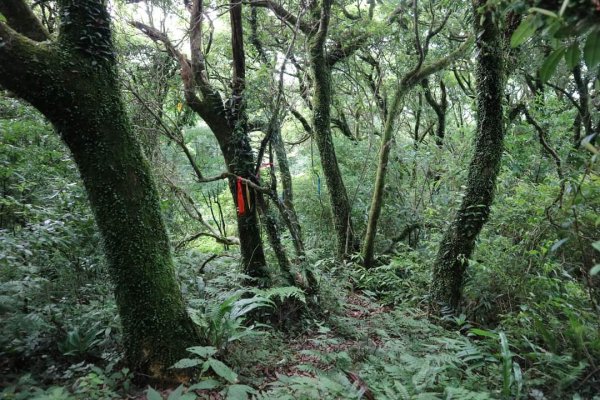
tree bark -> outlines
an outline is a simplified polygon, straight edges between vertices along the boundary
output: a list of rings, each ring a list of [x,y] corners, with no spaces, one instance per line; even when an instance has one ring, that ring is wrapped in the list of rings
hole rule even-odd
[[[426,100],[434,111],[438,120],[435,139],[436,145],[442,149],[445,136],[446,126],[446,114],[448,105],[445,85],[442,79],[440,83],[441,98],[439,104],[434,98],[426,78],[422,83]]]
[[[192,0],[190,7],[190,51],[191,55],[189,59],[174,46],[166,35],[155,28],[136,22],[130,23],[156,42],[161,42],[171,56],[179,62],[187,105],[204,120],[213,133],[219,144],[228,172],[254,182],[254,157],[247,133],[248,127],[244,96],[245,82],[245,61],[242,19],[242,0],[232,0],[229,7],[231,31],[232,64],[233,70],[231,82],[232,90],[231,98],[224,104],[221,94],[212,86],[208,79],[202,41],[203,0]],[[237,213],[237,222],[243,272],[252,277],[260,280],[262,284],[269,284],[269,276],[258,221],[256,202],[256,193],[251,189],[241,194],[247,209],[244,213]],[[230,177],[229,186],[235,204],[238,209],[237,183]],[[203,179],[202,174],[196,170],[199,180]]]
[[[468,171],[467,187],[461,206],[442,239],[433,268],[433,279],[431,289],[431,307],[434,314],[441,312],[454,312],[460,303],[464,274],[474,247],[476,238],[488,218],[494,197],[496,177],[499,173],[503,146],[503,116],[502,101],[504,89],[504,60],[502,36],[495,22],[499,18],[494,16],[494,10],[486,6],[487,0],[473,0],[474,16],[478,50],[476,75],[477,79],[477,128],[474,152]],[[485,8],[483,15],[478,15],[478,10]]]
[[[310,65],[314,85],[312,101],[313,105],[312,120],[314,137],[319,151],[322,168],[329,194],[337,245],[336,254],[339,259],[343,258],[350,252],[356,250],[356,245],[351,220],[351,209],[347,193],[339,167],[331,132],[331,101],[332,97],[331,72],[325,49],[325,42],[328,31],[332,0],[322,0],[319,7],[315,4],[313,12],[318,19],[318,28],[313,30],[309,36],[310,41],[309,52]]]
[[[372,265],[374,258],[374,247],[378,221],[381,213],[382,208],[386,174],[391,148],[396,117],[403,99],[409,90],[428,76],[439,71],[447,66],[466,51],[471,45],[471,40],[467,40],[457,49],[453,52],[431,64],[427,65],[420,63],[414,69],[403,76],[399,81],[392,100],[384,127],[381,144],[375,184],[369,212],[369,217],[362,252],[364,266],[368,268]]]
[[[306,257],[300,223],[295,209],[293,197],[293,184],[286,151],[284,143],[281,136],[281,128],[278,124],[273,130],[271,139],[278,163],[280,177],[282,185],[282,193],[284,209],[284,219],[289,230],[297,257],[303,261]]]
[[[109,15],[102,0],[61,0],[59,4],[63,17],[58,43],[36,43],[0,22],[0,83],[32,104],[51,121],[71,151],[82,177],[94,215],[102,237],[111,276],[115,286],[115,296],[124,333],[124,345],[128,364],[135,371],[160,380],[175,375],[166,369],[186,354],[186,348],[199,342],[194,325],[188,316],[175,274],[167,234],[160,211],[158,193],[148,164],[134,135],[121,98],[113,53]]]

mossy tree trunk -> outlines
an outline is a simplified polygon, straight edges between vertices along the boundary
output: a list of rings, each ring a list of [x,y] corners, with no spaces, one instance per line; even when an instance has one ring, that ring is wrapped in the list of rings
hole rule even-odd
[[[281,134],[281,127],[278,123],[273,129],[271,140],[276,155],[282,187],[282,199],[284,211],[284,220],[289,230],[296,254],[297,258],[302,261],[306,259],[306,254],[302,234],[301,227],[295,207],[294,203],[293,186],[292,177],[287,156],[287,152]]]
[[[387,116],[384,127],[379,154],[376,177],[369,213],[367,227],[362,252],[364,266],[368,268],[373,265],[375,249],[375,241],[378,222],[382,209],[386,175],[390,152],[393,141],[393,135],[395,127],[395,121],[405,95],[415,86],[427,77],[443,69],[463,54],[472,44],[471,40],[467,40],[455,50],[444,57],[424,66],[422,58],[415,67],[399,79]]]
[[[504,47],[501,34],[497,25],[498,18],[493,8],[488,6],[486,0],[474,0],[473,4],[477,50],[477,127],[474,152],[468,171],[467,187],[460,207],[453,221],[443,236],[433,268],[433,277],[431,289],[431,306],[434,314],[444,311],[453,312],[459,306],[465,271],[474,248],[476,238],[488,218],[494,197],[496,179],[499,173],[503,146],[503,115],[502,100],[504,89]],[[483,14],[479,14],[480,9],[484,10]]]
[[[268,8],[279,19],[296,28],[307,37],[309,45],[309,65],[312,77],[312,97],[303,96],[312,112],[312,126],[296,110],[290,110],[316,141],[332,211],[333,224],[336,237],[336,255],[338,259],[346,257],[349,253],[357,251],[359,247],[359,241],[354,233],[351,217],[351,206],[343,180],[336,154],[331,131],[332,69],[336,64],[345,60],[366,44],[367,40],[373,35],[365,32],[355,32],[341,40],[328,37],[332,4],[335,0],[317,0],[308,2],[311,17],[306,19],[301,15],[295,15],[287,10],[278,2],[271,0],[249,0],[251,6]],[[306,87],[300,82],[303,92]],[[334,44],[327,44],[328,40]]]
[[[166,230],[160,212],[158,193],[147,162],[134,135],[120,95],[108,13],[103,0],[61,0],[59,4],[62,17],[60,34],[57,42],[40,42],[27,30],[15,25],[19,33],[0,21],[0,84],[32,104],[51,121],[71,151],[82,177],[95,218],[102,237],[111,276],[115,286],[115,295],[124,334],[124,345],[129,366],[135,371],[161,380],[173,375],[167,372],[167,367],[186,355],[186,348],[199,342],[194,326],[187,314],[175,274]]]
[[[301,229],[294,204],[292,176],[290,171],[286,148],[281,135],[281,126],[282,122],[280,116],[282,105],[283,83],[283,75],[286,69],[284,64],[279,73],[280,77],[277,94],[266,107],[270,109],[272,114],[266,126],[266,138],[269,144],[275,151],[282,187],[282,201],[276,204],[287,228],[290,233],[298,261],[306,259]],[[258,34],[258,10],[255,4],[251,3],[250,26],[251,30],[249,39],[257,51],[260,62],[272,69],[276,67],[266,52]],[[272,172],[275,167],[271,159],[270,165],[272,186],[272,190],[277,197],[276,183],[276,177]],[[278,258],[282,268],[284,258],[282,253]],[[256,172],[260,172],[261,160],[257,160],[258,168]],[[267,207],[266,212],[270,212]],[[277,250],[272,246],[277,254]],[[284,259],[287,260],[287,254]],[[281,268],[284,273],[285,269]]]
[[[162,43],[171,57],[179,62],[187,105],[206,123],[213,133],[219,144],[228,172],[256,183],[254,172],[254,157],[248,135],[247,116],[245,106],[245,61],[242,16],[242,0],[232,0],[229,5],[231,32],[232,63],[233,69],[231,80],[232,93],[230,98],[224,102],[222,97],[209,80],[203,50],[202,34],[204,14],[204,0],[191,0],[189,8],[190,12],[190,54],[189,58],[175,47],[164,33],[155,28],[139,22],[130,23],[154,41]],[[270,281],[259,227],[255,191],[250,188],[246,193],[244,184],[243,197],[246,205],[244,213],[237,213],[237,222],[243,272],[265,284]],[[239,210],[236,179],[229,178],[229,186],[234,202]],[[204,179],[201,172],[196,170],[199,180]]]
[[[313,10],[314,20],[318,21],[317,28],[311,31],[309,37],[309,60],[314,85],[312,100],[312,120],[314,137],[316,141],[329,195],[337,244],[337,257],[342,258],[356,249],[355,241],[351,219],[351,209],[350,204],[337,159],[331,131],[331,110],[332,92],[331,79],[331,64],[326,54],[325,43],[327,36],[330,18],[332,0],[324,0],[313,3]]]

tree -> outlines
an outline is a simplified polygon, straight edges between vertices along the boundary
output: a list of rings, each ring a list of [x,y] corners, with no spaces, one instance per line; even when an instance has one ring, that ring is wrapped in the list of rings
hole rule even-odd
[[[468,170],[467,187],[460,207],[442,239],[433,268],[433,278],[431,288],[431,306],[436,312],[442,308],[457,309],[460,300],[464,274],[475,245],[475,240],[488,218],[494,197],[496,181],[500,168],[504,137],[502,100],[504,91],[504,45],[497,21],[496,10],[485,0],[473,0],[477,53],[477,130],[473,156]]]
[[[341,259],[351,252],[358,249],[358,243],[351,220],[351,206],[338,162],[331,130],[332,121],[331,114],[333,92],[332,85],[332,69],[339,62],[344,60],[351,55],[367,41],[368,35],[358,30],[339,40],[335,40],[332,46],[325,45],[330,38],[329,34],[333,0],[312,1],[308,5],[308,10],[303,10],[296,16],[278,4],[270,0],[254,0],[250,3],[255,6],[269,8],[281,20],[295,27],[306,36],[308,44],[308,64],[310,71],[312,87],[312,95],[308,101],[311,112],[311,125],[309,129],[316,142],[327,187],[332,211],[333,224],[336,237],[336,256]],[[303,19],[303,11],[307,11],[311,18]],[[307,121],[301,118],[304,126],[308,125]]]
[[[396,117],[400,110],[404,96],[415,86],[422,82],[426,77],[443,69],[464,53],[471,45],[471,40],[466,41],[451,53],[429,64],[424,64],[425,58],[428,52],[430,42],[444,27],[448,19],[449,13],[438,26],[431,26],[422,46],[419,36],[418,23],[418,2],[414,1],[415,43],[419,57],[415,66],[398,80],[389,110],[387,114],[380,148],[376,179],[369,213],[369,217],[362,252],[365,267],[369,267],[373,264],[375,239],[377,230],[377,226],[382,207],[386,173],[387,171]]]
[[[244,94],[246,77],[246,65],[243,36],[242,15],[242,1],[233,1],[229,10],[230,17],[232,58],[231,91],[229,99],[224,102],[220,93],[210,81],[206,66],[203,41],[204,1],[196,0],[190,2],[190,59],[172,44],[167,35],[155,28],[136,21],[131,23],[155,42],[161,42],[173,58],[179,62],[187,105],[206,122],[218,141],[227,169],[225,176],[229,179],[230,190],[238,210],[237,221],[243,269],[249,276],[267,281],[269,277],[258,223],[256,183],[255,172],[255,161],[248,135],[248,121]],[[193,168],[200,183],[205,180],[199,168]]]
[[[7,22],[0,22],[0,84],[31,104],[50,120],[72,153],[85,186],[92,209],[103,240],[123,329],[126,357],[131,369],[154,378],[167,378],[167,368],[186,354],[186,348],[198,342],[195,326],[188,316],[175,274],[167,234],[160,211],[158,194],[149,166],[130,124],[120,95],[109,16],[104,0],[60,0],[58,4],[61,17],[60,31],[56,40],[50,37],[23,0],[9,0],[0,2],[0,10]]]

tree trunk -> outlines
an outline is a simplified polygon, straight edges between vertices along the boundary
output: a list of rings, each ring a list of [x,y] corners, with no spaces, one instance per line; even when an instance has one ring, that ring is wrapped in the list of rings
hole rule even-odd
[[[260,212],[270,245],[277,259],[281,274],[287,281],[289,285],[294,285],[294,278],[290,268],[290,263],[286,252],[280,237],[280,230],[276,216],[272,210],[267,204],[262,193],[257,193],[257,199]]]
[[[351,209],[346,189],[340,171],[331,134],[331,100],[332,96],[331,79],[331,71],[326,57],[325,42],[327,36],[332,0],[323,0],[321,6],[316,14],[320,20],[318,30],[312,33],[310,39],[310,65],[314,83],[312,120],[314,136],[318,147],[323,172],[328,190],[332,212],[334,229],[336,234],[337,249],[336,254],[338,258],[343,258],[350,252],[356,249],[351,220]]]
[[[270,282],[263,246],[257,211],[257,197],[255,191],[241,183],[242,192],[238,195],[238,185],[235,179],[229,179],[229,185],[237,210],[237,223],[243,272],[253,278],[258,279],[261,286],[268,286]],[[230,144],[224,153],[228,171],[236,175],[257,183],[253,171],[254,164],[252,152],[247,137],[238,135],[239,141]],[[244,205],[240,204],[239,200],[243,200]]]
[[[374,259],[374,247],[378,221],[380,216],[382,207],[387,167],[392,144],[395,121],[398,112],[404,97],[408,92],[412,88],[426,77],[443,69],[465,52],[465,50],[471,46],[471,40],[467,40],[456,50],[444,57],[431,64],[424,66],[420,63],[412,70],[403,76],[399,81],[385,122],[384,131],[382,136],[376,178],[369,212],[369,216],[362,253],[364,266],[368,268],[372,266]]]
[[[82,177],[95,218],[101,234],[112,280],[115,285],[115,296],[123,328],[127,362],[133,370],[160,380],[175,374],[167,368],[186,354],[186,348],[199,342],[197,332],[186,312],[175,274],[166,230],[160,213],[159,196],[148,164],[134,135],[120,96],[108,15],[103,0],[72,1],[62,0],[60,4],[63,19],[58,43],[37,43],[19,34],[0,22],[0,83],[32,104],[52,122],[71,151]]]
[[[476,15],[474,19],[478,50],[477,63],[477,130],[473,157],[469,167],[466,192],[460,207],[452,223],[443,237],[433,268],[433,279],[431,289],[431,306],[435,315],[441,310],[453,312],[459,305],[463,283],[463,277],[477,237],[488,218],[494,195],[496,178],[499,172],[503,145],[503,119],[502,100],[504,88],[503,53],[504,47],[493,10],[486,8],[482,16]],[[473,4],[475,12],[486,5],[487,0],[475,0]]]
[[[306,257],[301,228],[293,200],[293,193],[292,178],[287,157],[287,154],[283,140],[282,140],[280,127],[278,124],[273,130],[271,140],[276,156],[279,169],[282,186],[283,208],[283,217],[291,235],[296,255],[300,260],[304,260]]]
[[[381,212],[387,168],[392,142],[392,137],[396,113],[407,90],[406,85],[401,85],[395,93],[387,120],[386,121],[382,138],[375,184],[370,208],[368,221],[362,253],[364,265],[368,268],[372,266],[374,259],[374,246],[377,229],[378,220]]]

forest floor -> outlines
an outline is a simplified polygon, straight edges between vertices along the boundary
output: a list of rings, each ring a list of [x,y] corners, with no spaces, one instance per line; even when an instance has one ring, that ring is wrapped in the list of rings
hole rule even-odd
[[[484,399],[499,398],[498,388],[502,387],[502,376],[489,377],[490,365],[494,371],[500,363],[493,355],[478,347],[476,342],[457,331],[447,330],[429,322],[427,315],[418,309],[409,310],[380,305],[361,293],[349,293],[339,315],[329,316],[327,324],[315,320],[314,327],[300,334],[290,335],[273,332],[235,343],[222,358],[238,372],[239,383],[254,388],[252,394],[260,399]],[[226,388],[220,387],[215,390],[203,390],[193,391],[198,398],[219,399],[238,399]],[[171,400],[174,390],[161,390],[162,397]],[[135,399],[146,399],[145,394]]]

